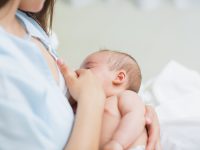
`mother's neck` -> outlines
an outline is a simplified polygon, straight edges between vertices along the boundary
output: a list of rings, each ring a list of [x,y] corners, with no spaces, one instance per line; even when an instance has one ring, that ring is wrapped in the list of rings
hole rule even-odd
[[[3,24],[1,23],[9,25],[11,22],[12,24],[12,22],[15,17],[16,12],[19,6],[20,0],[9,0],[9,2],[4,6],[0,9],[0,23]]]
[[[16,17],[16,11],[17,11],[21,0],[10,0],[5,6],[0,9],[0,26],[1,26],[8,32],[17,36],[22,37],[25,33],[24,29],[22,27]]]

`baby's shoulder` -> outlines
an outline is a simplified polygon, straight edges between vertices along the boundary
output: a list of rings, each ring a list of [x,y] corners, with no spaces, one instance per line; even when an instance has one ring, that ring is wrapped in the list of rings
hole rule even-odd
[[[117,96],[118,102],[119,104],[123,106],[126,105],[134,105],[140,103],[142,104],[143,102],[139,95],[137,95],[139,94],[133,91],[127,90],[126,90],[122,92]]]
[[[135,92],[130,90],[126,90],[122,92],[117,95],[118,99],[123,98],[131,98],[131,99],[135,98],[139,98],[139,95]]]
[[[142,100],[136,92],[128,90],[127,90],[125,91],[124,91],[118,95],[118,105],[119,109],[122,114],[126,114],[126,113],[141,109],[143,112],[144,108],[144,104]]]

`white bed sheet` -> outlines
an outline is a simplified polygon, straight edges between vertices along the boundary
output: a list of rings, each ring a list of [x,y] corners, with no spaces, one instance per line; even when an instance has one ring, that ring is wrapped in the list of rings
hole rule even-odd
[[[146,102],[151,104],[155,106],[160,121],[161,129],[161,141],[163,150],[200,150],[200,76],[198,72],[189,69],[185,67],[174,61],[171,61],[156,78],[153,79],[143,86],[140,94]]]

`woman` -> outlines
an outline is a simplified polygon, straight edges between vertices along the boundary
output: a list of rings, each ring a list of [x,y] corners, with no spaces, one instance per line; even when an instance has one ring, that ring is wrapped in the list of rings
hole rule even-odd
[[[48,37],[48,32],[51,27],[53,10],[54,4],[54,0],[0,0],[0,90],[0,149],[26,149],[41,150],[48,149],[85,150],[97,150],[98,148],[101,123],[101,116],[103,111],[105,95],[99,82],[89,70],[79,70],[75,73],[68,70],[68,78],[66,82],[70,91],[72,96],[77,99],[78,105],[76,119],[74,119],[73,111],[65,96],[65,82],[56,65],[56,53],[52,46]],[[147,107],[147,116],[150,114],[152,122],[149,126],[149,139],[148,150],[155,149],[159,139],[159,130],[158,121],[155,114],[151,108]]]

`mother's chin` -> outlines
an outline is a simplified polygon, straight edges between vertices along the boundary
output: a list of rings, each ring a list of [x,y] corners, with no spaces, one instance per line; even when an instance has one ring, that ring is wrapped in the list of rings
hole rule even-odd
[[[48,2],[49,0],[21,0],[19,7],[19,9],[27,12],[36,13],[41,11],[44,6],[44,4],[46,1]]]

